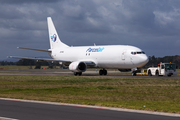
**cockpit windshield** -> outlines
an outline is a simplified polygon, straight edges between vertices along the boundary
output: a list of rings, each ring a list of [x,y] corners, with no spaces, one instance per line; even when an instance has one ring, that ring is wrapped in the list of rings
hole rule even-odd
[[[143,51],[139,51],[137,52],[131,52],[132,55],[141,54],[145,54],[145,52]]]

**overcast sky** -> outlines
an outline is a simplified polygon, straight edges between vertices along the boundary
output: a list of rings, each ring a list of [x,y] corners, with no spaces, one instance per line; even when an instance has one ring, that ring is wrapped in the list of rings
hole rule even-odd
[[[0,0],[0,60],[6,59],[6,57],[12,55],[16,56],[37,57],[45,57],[49,55],[46,53],[17,49],[17,47],[24,47],[44,49],[49,49],[49,45],[47,24],[47,17],[51,17],[54,23],[61,40],[63,42],[71,46],[93,45],[94,43],[97,45],[130,45],[138,47],[144,50],[148,56],[154,55],[157,57],[180,55],[180,0]]]

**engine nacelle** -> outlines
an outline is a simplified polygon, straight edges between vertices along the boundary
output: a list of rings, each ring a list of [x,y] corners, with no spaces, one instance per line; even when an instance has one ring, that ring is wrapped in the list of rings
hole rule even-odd
[[[69,66],[69,70],[73,71],[74,72],[85,72],[87,67],[87,65],[83,62],[75,61],[77,62],[72,62]]]

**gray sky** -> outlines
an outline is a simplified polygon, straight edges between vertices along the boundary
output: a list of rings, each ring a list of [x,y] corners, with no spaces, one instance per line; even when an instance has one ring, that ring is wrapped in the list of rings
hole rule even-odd
[[[180,0],[0,0],[0,60],[6,59],[6,57],[10,55],[32,57],[45,57],[49,55],[46,53],[17,49],[16,47],[26,47],[44,49],[49,49],[49,45],[47,24],[47,17],[52,17],[53,21],[62,42],[71,46],[93,45],[95,43],[98,45],[132,45],[140,48],[144,50],[148,56],[154,55],[157,57],[180,55]]]

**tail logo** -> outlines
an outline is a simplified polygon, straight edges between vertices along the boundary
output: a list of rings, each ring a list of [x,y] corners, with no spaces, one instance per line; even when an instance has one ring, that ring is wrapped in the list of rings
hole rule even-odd
[[[57,35],[55,33],[52,37],[51,35],[51,41],[55,42],[57,38]]]

